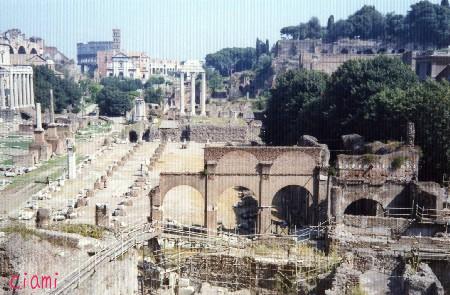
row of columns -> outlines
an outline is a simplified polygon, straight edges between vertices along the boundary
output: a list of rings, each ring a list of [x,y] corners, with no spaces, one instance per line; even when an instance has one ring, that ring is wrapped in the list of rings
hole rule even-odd
[[[201,71],[201,80],[202,78],[201,86],[200,105],[201,111],[200,116],[206,116],[206,73]],[[196,92],[195,94],[196,89],[195,84],[197,73],[190,73],[191,81],[190,80],[191,86],[191,109],[190,116],[196,116],[195,106],[196,106],[195,102]],[[185,84],[184,77],[185,73],[181,71],[180,76],[180,114],[185,116],[185,88],[184,82]]]
[[[8,106],[12,109],[24,107],[29,107],[34,105],[34,97],[33,78],[33,74],[29,73],[9,73],[9,77],[5,76],[0,76],[0,108],[4,109],[7,107],[6,98],[6,89],[9,89],[9,93]],[[9,87],[7,87],[6,79],[10,80],[8,81]]]

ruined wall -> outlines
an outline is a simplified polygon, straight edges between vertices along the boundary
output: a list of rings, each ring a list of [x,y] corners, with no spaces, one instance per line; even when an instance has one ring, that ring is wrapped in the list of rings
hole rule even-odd
[[[234,126],[232,125],[228,126],[206,125],[183,125],[178,128],[164,129],[159,129],[152,133],[151,131],[150,140],[164,139],[177,142],[185,140],[199,142],[231,142],[244,144],[248,144],[252,141],[260,142],[261,140],[259,137],[260,127],[254,126]]]

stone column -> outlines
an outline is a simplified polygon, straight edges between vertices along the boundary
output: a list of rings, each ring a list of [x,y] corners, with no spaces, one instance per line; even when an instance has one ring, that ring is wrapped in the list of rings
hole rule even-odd
[[[15,73],[13,78],[14,88],[14,107],[17,108],[19,107],[19,96],[18,79],[18,75],[16,74]]]
[[[68,179],[75,179],[76,177],[76,159],[75,148],[74,143],[70,140],[68,138],[67,143],[67,150],[68,156],[67,154],[68,173]]]
[[[200,100],[201,108],[201,116],[206,116],[206,78],[206,73],[202,71],[201,76],[202,80],[201,85],[201,102]]]
[[[185,97],[184,80],[184,74],[182,71],[180,74],[180,115],[185,115]]]
[[[24,100],[23,83],[23,74],[18,74],[18,107],[23,107],[24,105]]]
[[[6,107],[5,87],[5,85],[4,77],[3,75],[0,79],[0,109],[5,109]]]
[[[24,74],[24,78],[25,82],[24,87],[25,85],[25,105],[27,106],[31,106],[30,102],[29,83],[29,74]]]
[[[272,231],[271,224],[272,214],[271,210],[272,205],[271,203],[272,199],[270,193],[271,182],[270,175],[270,169],[272,165],[272,161],[262,161],[259,163],[260,169],[260,184],[259,201],[260,207],[258,227],[259,234],[271,234],[271,229]]]
[[[31,105],[34,105],[34,89],[33,74],[30,74],[30,95]]]
[[[55,122],[54,104],[53,91],[53,89],[50,89],[50,124],[54,124]]]
[[[43,131],[42,126],[41,109],[41,105],[42,104],[38,103],[36,105],[36,131]]]
[[[14,87],[13,78],[13,74],[10,74],[9,79],[9,87],[10,91],[9,96],[9,107],[12,108],[13,108],[14,104]]]
[[[191,116],[195,116],[196,115],[195,110],[195,85],[196,75],[195,73],[191,73]]]

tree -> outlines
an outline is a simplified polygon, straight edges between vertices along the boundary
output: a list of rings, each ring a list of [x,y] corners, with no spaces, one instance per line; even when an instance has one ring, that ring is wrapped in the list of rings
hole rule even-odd
[[[431,45],[435,43],[438,39],[437,33],[439,26],[435,5],[427,1],[420,1],[412,6],[406,17],[405,22],[408,27],[408,37],[409,41],[415,42],[419,44],[427,45]]]
[[[318,39],[322,37],[322,27],[321,27],[319,19],[317,17],[313,17],[308,21],[307,26],[307,38],[316,39]]]
[[[219,72],[214,69],[210,68],[206,68],[206,75],[208,86],[211,90],[212,93],[217,92],[215,91],[219,90],[223,89],[223,79]]]
[[[163,100],[164,96],[161,88],[156,88],[150,87],[146,89],[144,93],[144,98],[145,102],[149,103],[160,104]]]
[[[98,93],[97,98],[97,102],[100,110],[100,114],[110,116],[123,116],[127,111],[131,110],[132,104],[129,94],[120,90],[116,87],[106,86]]]
[[[135,91],[142,88],[143,86],[141,80],[137,79],[122,79],[115,77],[106,77],[108,78],[104,78],[101,80],[101,84],[105,87],[113,87],[125,92],[134,91]]]
[[[325,91],[328,78],[327,75],[319,72],[302,70],[291,70],[279,76],[276,81],[276,87],[271,90],[271,94],[267,103],[266,116],[263,122],[264,131],[263,136],[265,142],[272,145],[291,145],[296,144],[300,136],[308,132],[308,126],[303,119],[304,111],[304,107],[316,100],[320,100]]]
[[[422,180],[428,180],[441,181],[443,173],[450,173],[450,86],[448,82],[441,83],[432,81],[428,81],[421,83],[417,83],[405,90],[397,89],[399,88],[386,89],[375,95],[370,100],[369,107],[367,111],[370,115],[367,121],[372,127],[384,130],[388,134],[380,134],[380,139],[402,139],[405,135],[405,126],[408,121],[414,122],[416,127],[416,145],[420,146],[423,152],[423,156],[420,165],[420,176]]]
[[[77,83],[70,79],[62,79],[56,76],[53,70],[50,69],[45,66],[33,66],[34,80],[34,90],[36,103],[37,102],[41,103],[44,108],[48,108],[50,104],[50,100],[49,95],[50,89],[53,89],[55,106],[55,111],[60,113],[63,109],[67,109],[70,105],[75,113],[79,110],[80,102],[82,94],[82,90]]]
[[[225,48],[215,53],[210,54],[206,55],[205,60],[207,67],[212,67],[218,71],[219,71],[222,76],[229,76],[233,72],[237,72],[251,69],[256,61],[256,49],[248,47],[249,48]]]
[[[332,76],[329,84],[327,88],[327,101],[325,102],[328,106],[328,120],[331,126],[326,130],[331,133],[324,136],[326,138],[339,138],[340,134],[357,133],[365,136],[369,139],[376,139],[377,134],[371,134],[381,130],[374,130],[364,122],[367,114],[366,104],[372,96],[387,88],[391,88],[406,89],[417,82],[417,77],[413,71],[399,59],[379,56],[372,60],[354,60],[344,63]]]
[[[329,19],[328,17],[327,26],[327,31],[331,31],[333,29],[335,21],[334,19],[334,15],[330,15]]]
[[[405,22],[405,17],[402,15],[397,15],[392,13],[388,13],[386,16],[386,31],[385,36],[387,41],[392,42],[398,42],[405,41],[406,30],[404,22]]]
[[[255,75],[255,87],[258,88],[264,88],[265,84],[266,81],[271,77],[273,73],[272,66],[272,60],[270,56],[266,54],[264,54],[259,57],[254,69]]]
[[[441,2],[441,6],[445,7],[450,8],[450,5],[449,0],[442,0]]]
[[[148,88],[153,86],[156,85],[160,85],[165,83],[165,80],[163,76],[150,76],[150,77],[146,82],[144,85],[144,88]]]
[[[374,6],[370,6],[364,5],[363,7],[348,18],[348,22],[352,23],[353,29],[353,37],[358,36],[362,39],[378,39],[384,37],[385,25],[385,18],[381,13],[376,10]]]

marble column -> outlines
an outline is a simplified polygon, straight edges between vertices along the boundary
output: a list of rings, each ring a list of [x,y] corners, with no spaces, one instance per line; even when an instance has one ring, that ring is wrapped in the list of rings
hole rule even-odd
[[[31,105],[34,105],[34,89],[33,74],[30,74],[30,93]]]
[[[180,115],[185,115],[185,96],[184,79],[184,74],[182,71],[180,74]]]
[[[200,102],[201,106],[201,116],[206,116],[206,74],[207,73],[203,72],[201,74],[202,81],[201,82],[201,98]]]
[[[19,106],[19,95],[18,78],[18,74],[14,74],[13,80],[14,86],[14,108],[18,108]]]
[[[23,74],[18,74],[17,80],[18,84],[18,107],[23,107],[24,103],[23,83]]]
[[[10,91],[9,98],[9,107],[12,108],[14,107],[14,87],[13,78],[13,74],[10,74],[9,79],[9,87]]]
[[[31,106],[30,101],[29,84],[29,77],[28,79],[29,74],[25,74],[24,77],[25,85],[24,83],[25,87],[25,106]]]
[[[0,81],[0,109],[5,109],[6,107],[5,87],[5,85],[4,76],[1,76]]]
[[[195,116],[196,115],[195,110],[195,87],[196,89],[195,85],[196,75],[195,73],[191,73],[191,116]]]
[[[41,104],[39,103],[37,103],[36,106],[36,131],[41,131],[43,130],[42,127],[41,109]]]

